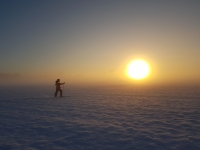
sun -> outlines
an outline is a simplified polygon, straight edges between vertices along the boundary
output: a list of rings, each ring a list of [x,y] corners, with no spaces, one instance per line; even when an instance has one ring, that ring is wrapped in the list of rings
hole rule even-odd
[[[129,77],[134,79],[139,80],[143,79],[149,75],[150,71],[150,69],[147,63],[146,61],[145,63],[145,61],[141,59],[139,59],[132,61],[128,66],[127,70],[127,74]]]

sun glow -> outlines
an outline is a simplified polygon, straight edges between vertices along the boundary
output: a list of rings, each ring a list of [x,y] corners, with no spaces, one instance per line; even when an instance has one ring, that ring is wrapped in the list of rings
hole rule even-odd
[[[131,78],[138,80],[139,80],[143,79],[149,75],[150,69],[148,65],[144,60],[139,59],[132,61],[128,66],[127,71],[127,75]]]

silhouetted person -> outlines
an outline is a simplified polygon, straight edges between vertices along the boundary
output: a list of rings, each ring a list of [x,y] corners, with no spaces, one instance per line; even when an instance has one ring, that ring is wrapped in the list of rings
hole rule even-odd
[[[64,82],[65,83],[60,83],[60,79],[57,79],[55,82],[56,88],[55,97],[56,97],[59,90],[60,94],[60,97],[62,97],[62,91],[60,85],[62,85],[66,83]]]

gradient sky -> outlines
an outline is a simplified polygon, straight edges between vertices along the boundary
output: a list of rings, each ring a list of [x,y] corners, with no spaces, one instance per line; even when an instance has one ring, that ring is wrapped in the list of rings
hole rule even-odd
[[[58,78],[70,84],[108,83],[113,84],[134,83],[136,82],[127,77],[125,73],[127,65],[132,59],[139,58],[145,59],[151,67],[151,73],[149,77],[141,82],[158,83],[200,83],[200,8],[200,0],[175,0],[166,1],[150,0],[142,1],[126,0],[114,1],[102,0],[96,1],[90,0],[73,0],[69,1],[61,0],[0,0],[0,7],[0,79],[1,83],[18,81],[23,82],[38,82],[53,83]]]

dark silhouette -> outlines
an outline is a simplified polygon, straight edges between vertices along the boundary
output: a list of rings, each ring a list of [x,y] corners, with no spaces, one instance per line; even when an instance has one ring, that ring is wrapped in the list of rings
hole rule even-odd
[[[55,81],[56,89],[55,96],[53,97],[56,97],[59,90],[60,94],[60,97],[62,97],[62,91],[60,85],[62,85],[66,83],[64,82],[65,83],[60,83],[60,79],[58,79]]]

